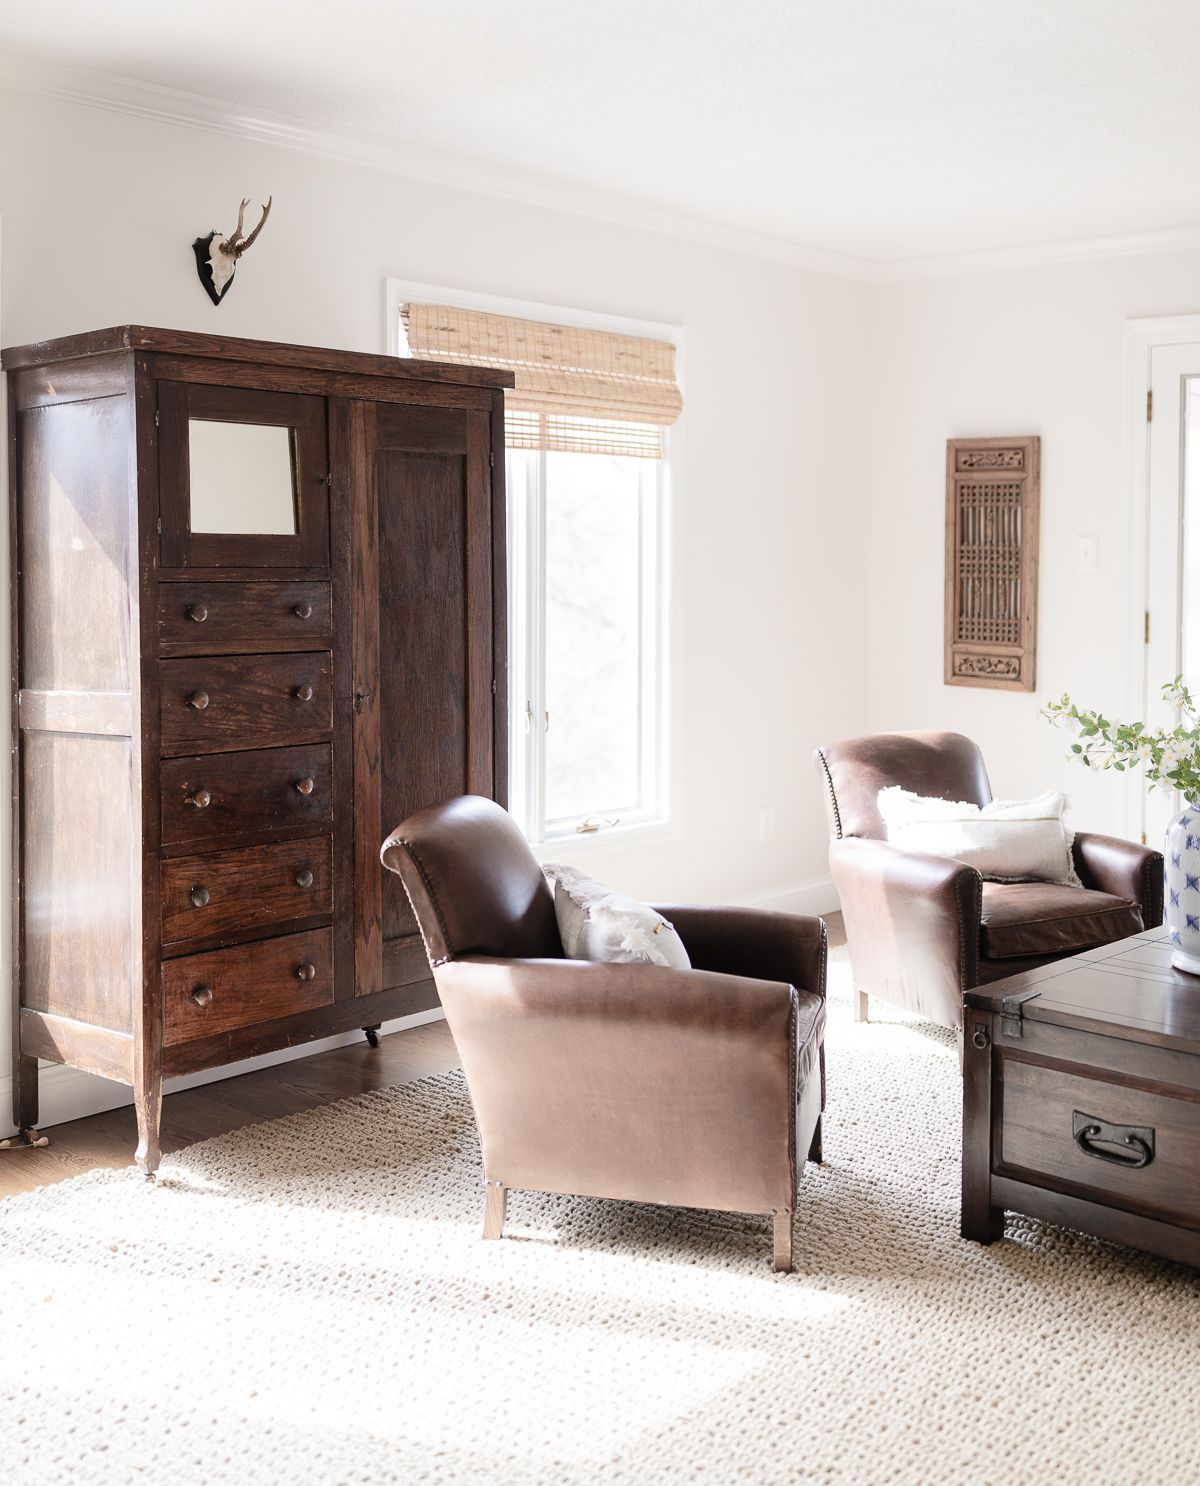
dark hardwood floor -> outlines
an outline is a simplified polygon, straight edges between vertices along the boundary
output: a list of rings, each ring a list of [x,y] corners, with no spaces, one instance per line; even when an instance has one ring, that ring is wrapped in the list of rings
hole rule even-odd
[[[365,1041],[165,1096],[162,1120],[162,1140],[165,1153],[242,1126],[305,1110],[334,1100],[411,1081],[458,1066],[457,1054],[446,1023],[438,1021],[382,1037],[374,1050]],[[119,1168],[132,1165],[137,1133],[133,1108],[128,1106],[46,1129],[52,1143],[47,1148],[0,1150],[0,1198],[72,1177],[96,1168]]]
[[[361,1093],[402,1084],[459,1066],[457,1052],[445,1022],[437,1021],[382,1037],[376,1050],[365,1041],[165,1096],[162,1121],[163,1149],[166,1153],[242,1126],[286,1115]],[[128,1106],[46,1129],[52,1143],[47,1148],[0,1150],[0,1198],[72,1177],[97,1168],[120,1168],[132,1165],[137,1136],[133,1107]],[[840,913],[826,915],[831,948],[844,942]]]

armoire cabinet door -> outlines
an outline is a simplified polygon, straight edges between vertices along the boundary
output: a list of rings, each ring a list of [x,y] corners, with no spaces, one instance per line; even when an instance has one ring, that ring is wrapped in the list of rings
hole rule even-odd
[[[492,415],[485,409],[355,403],[351,418],[353,512],[352,585],[354,611],[354,778],[356,879],[356,995],[372,994],[426,978],[429,971],[415,923],[399,878],[381,868],[378,853],[387,833],[415,810],[464,792],[495,796],[505,763],[496,747],[497,669],[494,574],[504,563],[503,551],[493,551],[503,524],[494,520],[493,501],[503,501],[503,485],[492,477]]]

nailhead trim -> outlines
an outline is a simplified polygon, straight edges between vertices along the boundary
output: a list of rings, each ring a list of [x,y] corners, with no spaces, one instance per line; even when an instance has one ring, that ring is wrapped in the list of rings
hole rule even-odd
[[[817,753],[822,765],[827,783],[834,817],[837,839],[843,839],[843,831],[836,794],[831,774],[824,750],[818,747]]]

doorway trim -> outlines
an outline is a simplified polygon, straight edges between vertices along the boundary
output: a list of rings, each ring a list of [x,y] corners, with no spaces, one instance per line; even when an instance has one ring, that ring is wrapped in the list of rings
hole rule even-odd
[[[1123,461],[1126,502],[1125,522],[1127,555],[1124,579],[1124,609],[1126,621],[1125,685],[1127,717],[1145,717],[1150,683],[1145,635],[1149,608],[1150,428],[1148,401],[1151,387],[1153,353],[1156,348],[1200,341],[1200,312],[1172,316],[1130,319],[1124,322]],[[1139,772],[1127,776],[1122,807],[1123,833],[1130,839],[1144,838],[1146,786]]]

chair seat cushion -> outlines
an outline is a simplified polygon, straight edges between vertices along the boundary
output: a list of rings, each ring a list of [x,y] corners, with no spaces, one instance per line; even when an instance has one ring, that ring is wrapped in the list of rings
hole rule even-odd
[[[982,891],[981,955],[990,960],[1071,953],[1111,942],[1143,931],[1141,909],[1133,901],[1102,892],[1047,883],[1006,884],[983,882]]]

